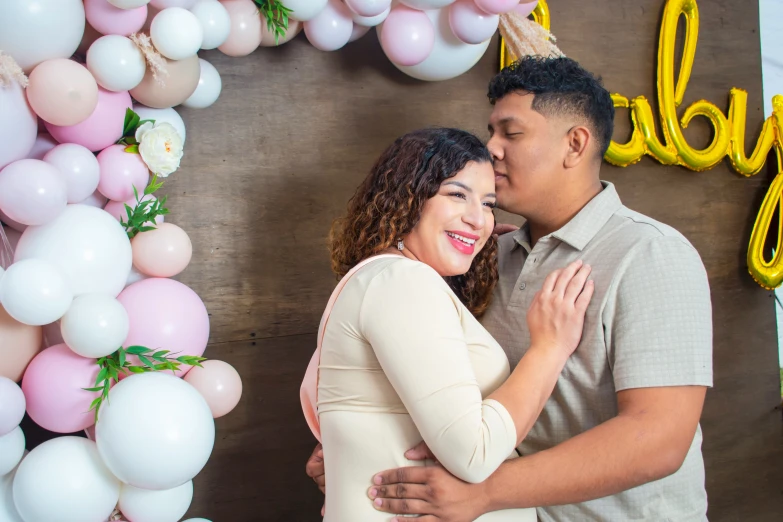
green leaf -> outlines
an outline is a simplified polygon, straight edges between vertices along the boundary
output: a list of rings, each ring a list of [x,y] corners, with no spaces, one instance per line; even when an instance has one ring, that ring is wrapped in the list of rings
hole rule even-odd
[[[96,386],[100,385],[106,378],[108,373],[108,369],[107,367],[103,367],[99,372],[96,378],[95,385]]]
[[[99,392],[103,391],[103,386],[99,386],[101,387],[87,388],[81,388],[85,391],[92,392]]]
[[[99,398],[94,399],[91,404],[88,410],[89,411],[90,411],[97,408],[101,403],[103,399],[101,398],[103,397],[97,397]]]
[[[130,131],[132,127],[132,122],[136,113],[131,109],[127,107],[125,115],[123,129],[123,136],[127,135]]]
[[[139,355],[147,353],[153,350],[150,350],[152,349],[141,346],[131,346],[125,349],[125,350],[127,354],[132,355]]]
[[[142,367],[136,366],[129,366],[127,369],[133,373],[136,374],[141,373],[145,373],[146,370]]]
[[[128,145],[124,150],[124,152],[129,153],[139,154],[139,149],[138,144]]]
[[[158,360],[163,361],[167,359],[165,358],[166,354],[170,353],[170,350],[162,350],[155,352],[152,356],[152,358]]]
[[[126,360],[126,353],[124,349],[122,348],[121,347],[118,351],[118,361],[120,366],[125,366]]]
[[[153,367],[153,363],[146,357],[143,355],[138,355],[139,360],[145,365],[148,367],[152,368]]]
[[[145,119],[139,121],[138,124],[139,127],[145,124],[146,123],[151,123],[154,125],[156,120],[152,119]]]

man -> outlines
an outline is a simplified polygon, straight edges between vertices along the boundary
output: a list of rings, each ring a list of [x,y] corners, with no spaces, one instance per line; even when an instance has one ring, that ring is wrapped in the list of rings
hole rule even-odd
[[[623,207],[613,185],[599,180],[601,162],[612,138],[614,110],[610,96],[598,80],[571,59],[529,57],[502,71],[489,85],[489,98],[495,106],[490,118],[488,147],[494,158],[499,207],[527,218],[523,229],[500,236],[499,280],[492,304],[481,322],[507,351],[512,367],[520,360],[530,342],[524,314],[547,274],[578,258],[591,265],[596,290],[587,312],[582,341],[565,368],[538,421],[518,450],[524,457],[505,462],[484,484],[466,484],[440,467],[414,467],[380,472],[368,494],[382,512],[423,515],[422,522],[469,522],[490,511],[536,506],[540,521],[627,520],[705,521],[707,506],[699,422],[706,390],[712,383],[712,340],[711,307],[706,273],[695,249],[676,230]],[[308,463],[308,474],[322,482],[323,465],[316,452]],[[428,454],[424,446],[408,452],[410,460],[422,460]]]

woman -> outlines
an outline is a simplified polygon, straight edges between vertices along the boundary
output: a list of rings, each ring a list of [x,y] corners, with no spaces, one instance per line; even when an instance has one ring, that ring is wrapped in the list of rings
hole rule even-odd
[[[373,475],[381,470],[412,465],[404,459],[404,452],[424,440],[440,463],[454,475],[469,482],[482,482],[510,455],[535,422],[565,363],[579,341],[586,307],[592,294],[592,285],[585,282],[590,269],[576,264],[551,275],[528,312],[532,346],[511,375],[504,351],[475,319],[487,308],[496,279],[494,224],[494,173],[489,152],[475,136],[456,129],[427,129],[404,135],[385,151],[350,202],[347,216],[336,223],[331,236],[332,268],[342,278],[322,319],[319,345],[302,388],[305,411],[317,395],[317,414],[312,409],[309,422],[323,444],[327,486],[325,522],[367,522],[387,520],[389,516],[376,511],[367,497]],[[535,510],[510,510],[483,515],[479,521],[535,521]]]

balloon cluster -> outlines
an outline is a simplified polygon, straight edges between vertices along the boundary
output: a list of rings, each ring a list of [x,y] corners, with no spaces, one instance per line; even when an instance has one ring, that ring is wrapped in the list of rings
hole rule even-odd
[[[152,194],[162,185],[156,181],[178,170],[186,136],[184,123],[172,106],[207,107],[220,93],[220,79],[213,67],[195,56],[199,48],[223,42],[229,35],[215,35],[214,13],[227,11],[217,0],[122,0],[10,0],[0,2],[0,218],[5,226],[0,226],[0,521],[48,522],[61,519],[102,522],[108,519],[178,521],[186,512],[194,494],[192,481],[209,459],[215,439],[214,419],[228,413],[238,404],[243,386],[237,370],[222,361],[202,359],[209,337],[209,318],[203,302],[191,288],[172,279],[190,263],[193,245],[184,229],[165,221],[165,199]],[[52,439],[27,453],[20,423],[25,413],[37,424],[54,433],[71,434],[84,430],[88,438],[70,435]],[[139,32],[150,19],[149,36]],[[78,51],[86,51],[86,62],[78,60]]]

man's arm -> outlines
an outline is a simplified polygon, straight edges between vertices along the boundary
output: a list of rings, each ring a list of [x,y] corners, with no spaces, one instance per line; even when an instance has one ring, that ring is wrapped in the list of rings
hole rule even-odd
[[[376,476],[376,486],[369,491],[372,499],[374,490],[381,503],[380,510],[392,513],[434,515],[440,522],[468,522],[487,512],[503,509],[569,504],[607,496],[668,476],[680,468],[692,443],[703,405],[706,389],[700,385],[633,389],[618,392],[618,416],[561,444],[540,453],[506,462],[484,484],[470,485],[460,481],[441,468],[408,468],[384,472]]]

